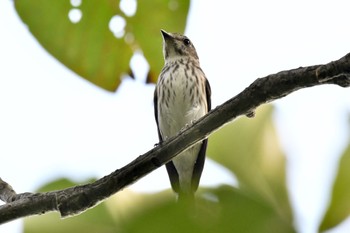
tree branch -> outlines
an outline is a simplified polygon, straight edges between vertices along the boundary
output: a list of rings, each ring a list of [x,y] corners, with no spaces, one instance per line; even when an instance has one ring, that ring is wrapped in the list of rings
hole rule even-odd
[[[207,137],[216,130],[241,115],[248,114],[261,105],[283,97],[302,88],[310,87],[323,84],[334,84],[344,87],[350,86],[350,53],[340,59],[324,65],[309,66],[281,72],[257,79],[252,84],[239,94],[213,110],[196,122],[191,126],[174,137],[162,143],[122,168],[115,171],[109,175],[102,178],[93,183],[45,193],[39,193],[33,194],[29,193],[17,194],[13,191],[12,187],[0,179],[0,199],[7,203],[0,207],[0,224],[22,217],[38,214],[43,214],[49,211],[59,211],[62,217],[78,214],[95,205],[101,201],[124,188],[167,162],[187,148],[199,141]]]

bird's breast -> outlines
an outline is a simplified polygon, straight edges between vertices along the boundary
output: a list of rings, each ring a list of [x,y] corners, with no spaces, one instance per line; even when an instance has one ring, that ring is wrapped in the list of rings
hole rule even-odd
[[[201,83],[200,76],[199,78],[200,73],[195,71],[194,68],[189,68],[189,66],[179,64],[175,64],[166,71],[162,73],[161,78],[157,87],[158,89],[158,116],[160,129],[163,135],[167,137],[174,136],[180,130],[187,125],[203,116],[207,112],[205,100],[202,96],[205,96],[204,87]]]

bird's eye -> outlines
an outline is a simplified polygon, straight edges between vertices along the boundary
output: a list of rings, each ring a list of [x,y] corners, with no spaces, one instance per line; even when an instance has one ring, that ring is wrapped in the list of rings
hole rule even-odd
[[[186,46],[190,45],[191,43],[189,39],[185,38],[183,41]]]

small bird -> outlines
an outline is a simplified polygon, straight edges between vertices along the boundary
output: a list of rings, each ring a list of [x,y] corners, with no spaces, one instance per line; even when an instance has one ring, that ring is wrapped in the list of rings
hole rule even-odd
[[[211,91],[209,83],[204,73],[200,67],[199,59],[197,53],[193,44],[186,36],[175,33],[171,33],[161,30],[163,41],[163,52],[165,64],[159,76],[154,95],[154,108],[155,118],[158,129],[159,141],[161,142],[173,136],[206,114],[211,108]],[[182,152],[165,165],[169,176],[172,188],[178,195],[178,199],[193,199],[195,191],[197,190],[204,164],[207,144],[207,138]]]

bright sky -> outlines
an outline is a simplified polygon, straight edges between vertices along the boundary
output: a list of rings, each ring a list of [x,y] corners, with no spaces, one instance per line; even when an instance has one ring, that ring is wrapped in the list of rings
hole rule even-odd
[[[125,79],[117,93],[108,93],[92,85],[68,70],[43,50],[16,15],[12,1],[0,1],[0,153],[2,166],[0,176],[14,187],[17,192],[33,191],[41,185],[58,177],[66,176],[80,181],[91,176],[101,177],[126,164],[139,155],[151,149],[157,141],[156,127],[154,122],[152,101],[154,85],[145,86],[142,78],[147,70],[139,70],[136,81]],[[331,0],[326,1],[308,0],[279,1],[275,0],[255,1],[206,1],[193,0],[186,33],[195,44],[204,70],[212,86],[214,107],[240,92],[257,78],[283,70],[304,66],[324,63],[337,59],[350,52],[350,32],[348,22],[349,1]],[[288,167],[288,181],[298,229],[303,233],[315,233],[325,207],[338,158],[346,143],[349,128],[348,115],[350,108],[350,89],[344,89],[334,86],[324,86],[300,91],[276,102],[277,110],[275,117],[282,143],[287,153]],[[165,170],[160,168],[131,187],[139,191],[159,190],[169,188],[169,183]],[[223,182],[234,183],[233,178],[209,162],[206,166],[201,185],[213,185]],[[18,220],[0,227],[0,232],[18,232],[21,227]],[[346,232],[346,226],[327,233]],[[133,62],[140,64],[143,60],[138,55]],[[220,173],[215,178],[207,174]]]

